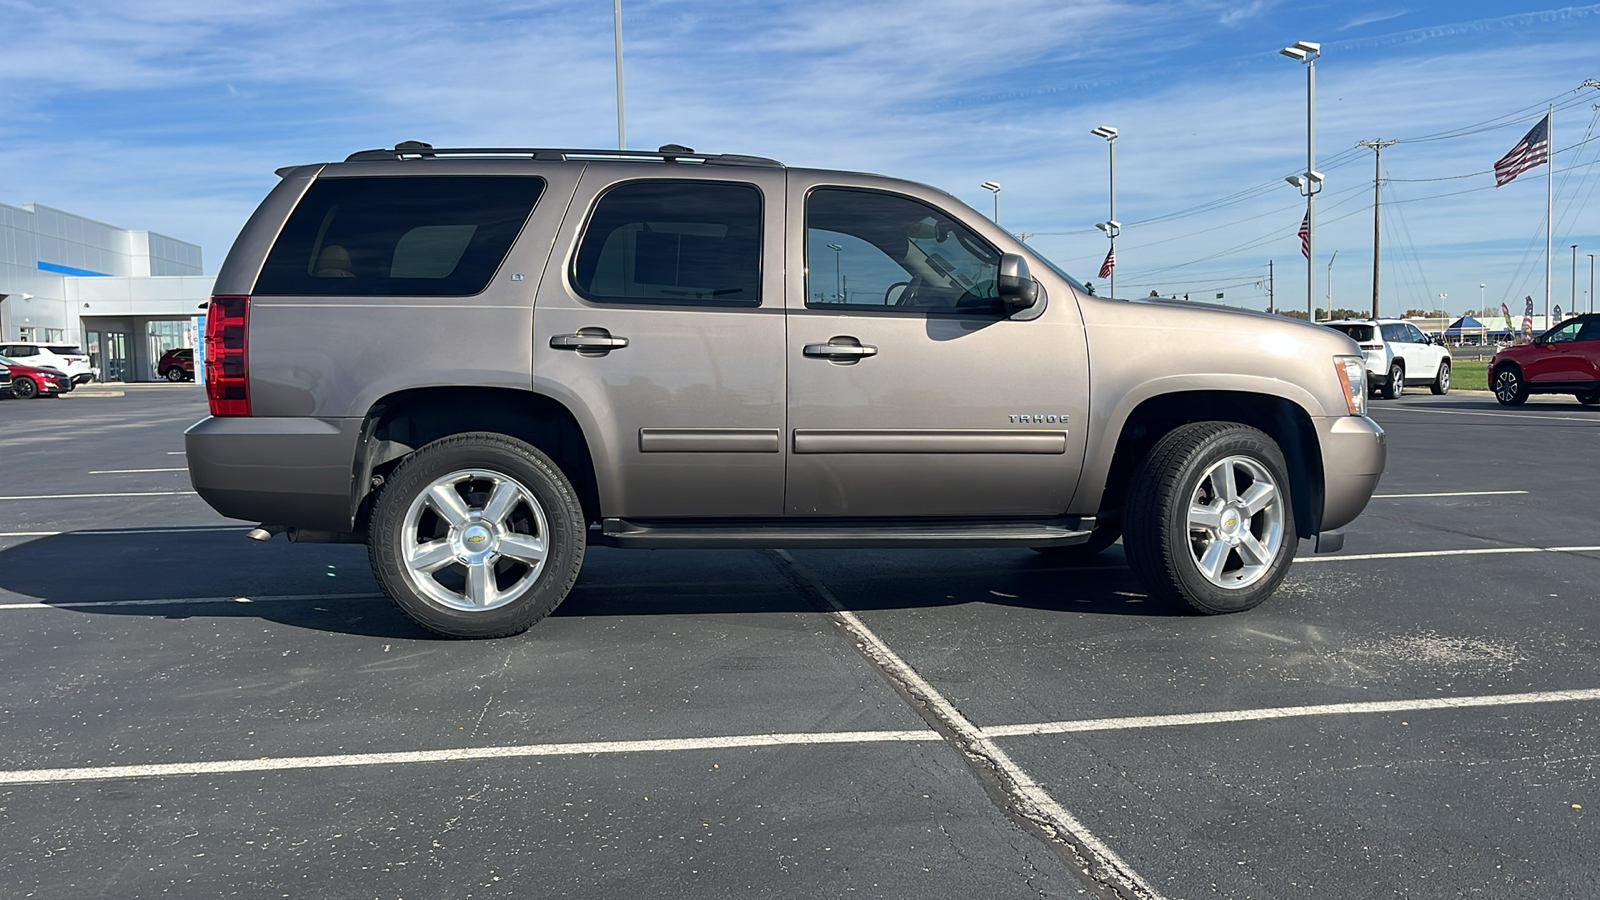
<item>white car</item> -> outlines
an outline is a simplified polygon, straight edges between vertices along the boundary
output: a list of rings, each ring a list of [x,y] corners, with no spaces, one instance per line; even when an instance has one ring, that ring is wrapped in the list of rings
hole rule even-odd
[[[1452,358],[1448,348],[1425,335],[1413,324],[1402,320],[1384,319],[1338,320],[1322,323],[1348,335],[1360,345],[1365,360],[1369,384],[1385,398],[1394,399],[1401,395],[1406,385],[1428,385],[1433,394],[1442,395],[1449,392]]]
[[[89,358],[80,347],[71,344],[19,342],[0,345],[0,356],[9,357],[25,365],[56,369],[70,376],[73,386],[98,379],[100,370],[91,367]]]

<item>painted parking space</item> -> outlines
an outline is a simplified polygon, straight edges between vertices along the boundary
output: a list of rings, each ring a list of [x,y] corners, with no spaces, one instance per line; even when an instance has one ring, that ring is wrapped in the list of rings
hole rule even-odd
[[[508,641],[451,643],[421,634],[378,595],[360,546],[246,542],[239,523],[188,515],[195,500],[126,497],[76,512],[77,497],[10,501],[17,518],[46,523],[0,536],[0,653],[11,679],[0,719],[0,798],[17,819],[1,827],[62,848],[0,868],[0,881],[49,894],[95,874],[135,893],[229,882],[317,889],[360,871],[401,893],[437,894],[494,867],[480,893],[510,897],[533,876],[592,895],[597,871],[622,893],[827,893],[1023,895],[1232,896],[1356,896],[1361,864],[1374,884],[1432,886],[1407,860],[1451,840],[1475,854],[1449,884],[1513,895],[1487,866],[1510,839],[1549,842],[1558,820],[1503,824],[1504,842],[1427,824],[1438,803],[1390,813],[1392,795],[1441,790],[1454,772],[1453,810],[1545,814],[1556,793],[1579,795],[1590,782],[1579,741],[1600,684],[1591,633],[1600,536],[1583,529],[1583,490],[1554,491],[1517,475],[1474,491],[1437,490],[1435,468],[1461,468],[1487,443],[1461,441],[1460,427],[1541,434],[1507,444],[1513,471],[1532,469],[1520,445],[1561,453],[1594,435],[1585,423],[1493,423],[1393,408],[1374,409],[1392,437],[1390,475],[1342,553],[1299,560],[1278,595],[1253,613],[1209,619],[1155,606],[1112,549],[1088,566],[1063,566],[1026,551],[740,553],[594,550],[572,598],[528,635]],[[101,471],[174,468],[171,426],[140,428],[177,394],[127,403],[129,454],[74,460],[98,493],[152,489],[182,473]],[[1560,849],[1515,860],[1508,878],[1558,895],[1581,878],[1578,862]],[[739,812],[688,864],[667,823],[707,817],[709,809]],[[191,826],[171,848],[111,823],[154,823],[168,809]],[[709,757],[742,761],[731,785],[698,780]],[[423,833],[470,838],[485,862],[475,866],[449,838],[424,846]],[[775,869],[760,869],[784,838],[805,848]],[[1364,854],[1347,845],[1370,834],[1399,850]],[[618,853],[662,853],[667,865],[618,864]],[[1550,790],[1516,795],[1517,779],[1538,775]],[[878,644],[905,665],[898,675],[866,648]],[[769,829],[753,808],[795,814]],[[1427,399],[1473,412],[1473,398]],[[85,520],[49,525],[61,510]]]

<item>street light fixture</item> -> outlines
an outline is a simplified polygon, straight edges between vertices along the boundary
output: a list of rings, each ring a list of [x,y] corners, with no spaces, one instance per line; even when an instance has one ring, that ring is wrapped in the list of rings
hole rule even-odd
[[[997,225],[999,224],[998,209],[998,197],[1001,190],[1001,184],[991,181],[985,181],[980,186],[984,189],[991,191],[994,196],[994,220]]]
[[[1306,225],[1307,291],[1307,305],[1308,321],[1314,321],[1314,262],[1315,195],[1323,188],[1324,177],[1315,170],[1315,95],[1314,62],[1320,55],[1320,43],[1298,40],[1293,46],[1281,49],[1280,54],[1304,64],[1307,71],[1307,166],[1304,175],[1290,176],[1287,180],[1298,189],[1307,200]]]
[[[1110,245],[1108,257],[1111,263],[1109,273],[1110,283],[1108,297],[1115,298],[1116,265],[1115,254],[1116,237],[1120,234],[1120,226],[1115,217],[1115,142],[1119,133],[1117,128],[1110,126],[1100,126],[1091,130],[1091,134],[1104,140],[1108,143],[1109,161],[1109,214],[1107,223],[1098,223],[1096,227],[1106,233],[1110,241]]]
[[[836,292],[835,297],[837,302],[844,302],[842,285],[841,264],[840,259],[842,248],[840,244],[830,243],[825,246],[835,251],[836,261]]]

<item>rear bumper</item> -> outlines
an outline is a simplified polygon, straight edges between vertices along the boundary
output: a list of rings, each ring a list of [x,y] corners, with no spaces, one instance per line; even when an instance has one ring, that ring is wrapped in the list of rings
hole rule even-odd
[[[1381,427],[1369,418],[1354,416],[1340,416],[1321,419],[1318,424],[1324,476],[1324,500],[1320,530],[1326,532],[1343,528],[1363,511],[1377,487],[1385,466],[1387,457],[1386,436]]]
[[[362,419],[238,417],[207,417],[185,431],[185,446],[192,484],[201,498],[223,515],[239,519],[307,529],[348,532],[353,524],[352,480],[355,452],[361,429]]]

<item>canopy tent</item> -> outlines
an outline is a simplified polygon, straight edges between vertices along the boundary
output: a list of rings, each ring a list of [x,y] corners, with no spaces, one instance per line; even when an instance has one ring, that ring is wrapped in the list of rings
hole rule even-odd
[[[1447,327],[1444,332],[1446,336],[1460,336],[1465,333],[1478,334],[1483,334],[1487,328],[1482,322],[1471,316],[1464,316]]]

